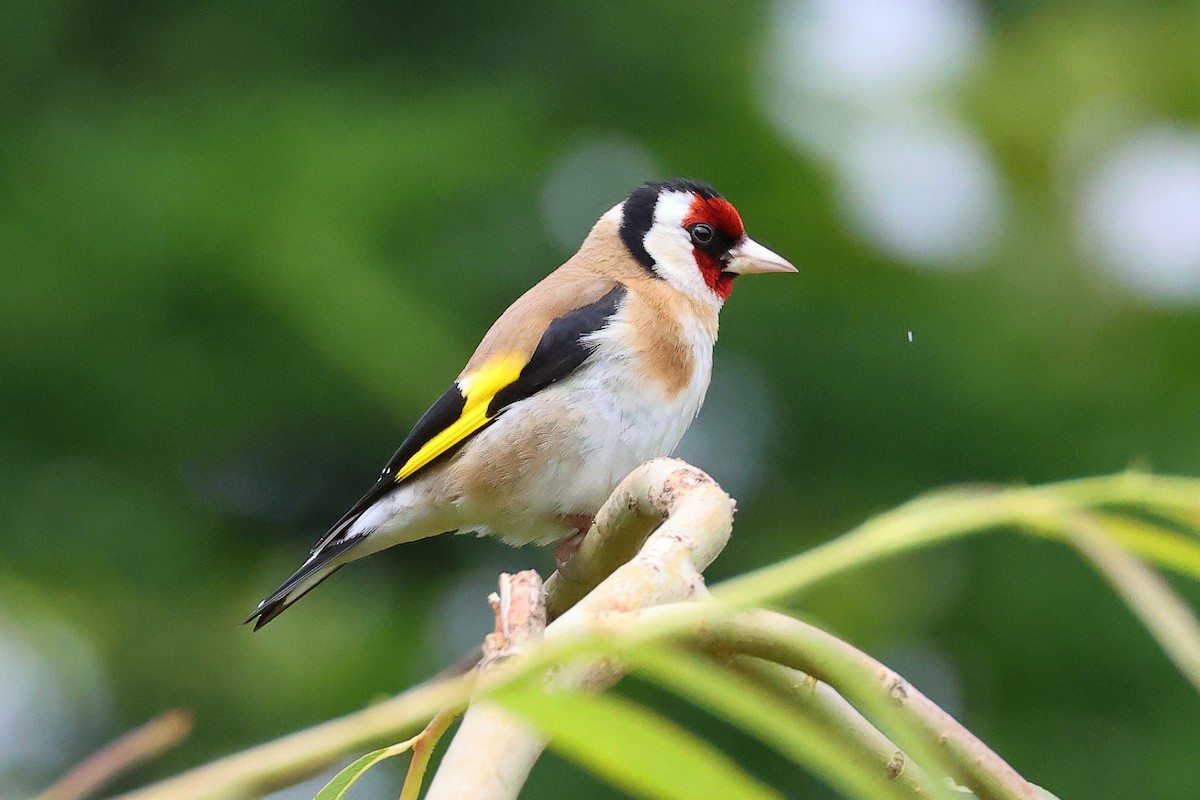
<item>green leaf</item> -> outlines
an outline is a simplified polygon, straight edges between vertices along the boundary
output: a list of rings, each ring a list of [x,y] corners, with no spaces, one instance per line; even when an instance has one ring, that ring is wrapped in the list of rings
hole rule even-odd
[[[1079,515],[1070,521],[1067,532],[1068,539],[1111,585],[1133,613],[1139,617],[1166,654],[1196,689],[1200,691],[1200,623],[1189,607],[1162,577],[1135,556],[1122,548],[1094,517]]]
[[[643,676],[709,710],[776,749],[783,755],[849,796],[883,800],[912,797],[910,789],[886,779],[882,763],[869,763],[858,754],[847,749],[837,730],[818,724],[812,709],[806,714],[738,674],[716,667],[704,660],[678,649],[657,646],[636,648],[626,654],[629,662]],[[940,787],[926,782],[922,788],[927,796],[939,794]]]
[[[497,692],[493,699],[530,723],[549,738],[551,747],[622,789],[636,795],[659,800],[693,800],[699,797],[725,797],[743,800],[778,800],[780,795],[751,776],[715,748],[666,719],[634,703],[609,695],[592,695],[574,691],[548,693],[532,687],[512,688]]]
[[[1145,520],[1120,515],[1099,515],[1098,518],[1113,540],[1129,551],[1158,565],[1200,581],[1200,542],[1193,538],[1166,530]]]
[[[404,753],[411,748],[414,740],[410,739],[406,741],[368,753],[355,761],[342,770],[324,787],[319,791],[313,800],[343,800],[350,789],[368,770],[380,762],[390,757]]]

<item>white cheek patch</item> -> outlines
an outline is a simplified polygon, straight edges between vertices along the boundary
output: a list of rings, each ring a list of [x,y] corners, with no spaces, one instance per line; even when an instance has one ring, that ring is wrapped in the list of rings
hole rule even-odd
[[[664,192],[659,198],[655,208],[654,223],[644,239],[644,246],[655,262],[655,270],[675,288],[706,300],[713,299],[714,295],[705,283],[696,263],[690,238],[683,226],[683,222],[695,198],[691,193],[675,192]]]
[[[665,191],[660,196],[655,207],[654,220],[656,226],[661,226],[681,229],[683,221],[687,215],[695,198],[692,193],[673,191]]]

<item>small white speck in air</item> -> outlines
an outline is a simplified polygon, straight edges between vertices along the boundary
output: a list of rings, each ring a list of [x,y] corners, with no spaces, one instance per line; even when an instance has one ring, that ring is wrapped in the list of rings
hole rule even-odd
[[[913,333],[910,329],[907,333],[907,338],[908,342],[912,343],[913,341]]]

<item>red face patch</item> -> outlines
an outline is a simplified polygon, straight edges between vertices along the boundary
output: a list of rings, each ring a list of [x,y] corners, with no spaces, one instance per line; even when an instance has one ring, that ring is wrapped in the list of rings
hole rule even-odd
[[[734,277],[733,273],[721,271],[719,264],[715,264],[708,268],[701,266],[701,273],[710,289],[723,301],[727,300],[732,291]],[[699,265],[700,258],[698,255],[697,260]]]
[[[708,199],[696,194],[683,223],[685,229],[699,223],[705,223],[713,227],[717,234],[712,247],[693,246],[693,256],[706,284],[723,301],[729,297],[733,287],[734,274],[723,271],[719,258],[732,244],[742,237],[745,230],[740,216],[732,204],[723,198],[717,197]]]
[[[683,221],[685,227],[701,222],[708,223],[727,235],[732,240],[736,240],[744,234],[744,227],[740,216],[731,203],[720,197],[706,199],[696,194],[687,215]]]

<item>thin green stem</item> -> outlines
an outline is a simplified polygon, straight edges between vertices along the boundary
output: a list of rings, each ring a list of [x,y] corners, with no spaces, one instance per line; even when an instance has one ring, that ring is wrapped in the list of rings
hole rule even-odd
[[[1196,689],[1200,691],[1200,624],[1193,613],[1161,576],[1116,544],[1092,516],[1077,514],[1069,520],[1068,539],[1114,588],[1133,612],[1138,616],[1166,654]]]
[[[787,703],[782,703],[772,684],[765,685],[747,677],[745,670],[722,669],[681,649],[658,645],[639,648],[629,651],[630,664],[636,672],[700,706],[708,708],[850,796],[874,800],[905,800],[937,793],[940,787],[943,796],[950,796],[947,789],[926,782],[923,792],[913,791],[919,787],[909,781],[896,781],[900,773],[887,769],[895,747],[882,759],[876,759],[858,738],[845,734],[858,730],[847,714],[831,715],[829,707],[814,702],[814,693],[792,692]]]
[[[726,581],[713,588],[715,597],[736,607],[748,607],[786,599],[827,578],[891,556],[973,534],[1008,526],[1026,527],[1041,515],[1052,515],[1104,506],[1129,506],[1150,508],[1188,520],[1200,514],[1200,480],[1129,473],[1077,480],[1040,487],[999,490],[952,490],[916,499],[872,519],[836,539],[785,560]],[[1179,543],[1137,535],[1125,541],[1141,555],[1153,559],[1165,552],[1164,565],[1174,567],[1185,561],[1186,571],[1195,574],[1194,549]],[[1038,532],[1064,539],[1062,525],[1036,525]]]
[[[320,772],[348,753],[373,749],[390,743],[421,726],[441,710],[465,707],[474,683],[474,674],[458,678],[420,685],[384,702],[217,760],[143,788],[120,796],[117,800],[239,800],[262,795],[297,782]]]
[[[820,728],[822,736],[832,742],[839,742],[843,752],[864,774],[877,773],[900,786],[907,795],[916,798],[927,798],[935,795],[938,789],[927,772],[904,753],[829,685],[790,667],[749,656],[735,656],[721,655],[721,662],[777,696],[780,702],[796,706],[798,712]]]
[[[797,669],[827,683],[893,731],[927,770],[933,764],[946,767],[950,776],[973,791],[980,800],[1035,800],[1035,788],[956,720],[913,687],[905,679],[876,660],[842,640],[811,625],[775,612],[755,611],[734,615],[714,615],[696,629],[696,637],[703,643],[762,658]]]
[[[413,754],[400,795],[398,800],[418,800],[429,761],[441,738],[459,715],[458,710],[443,710],[434,717],[413,743]]]

